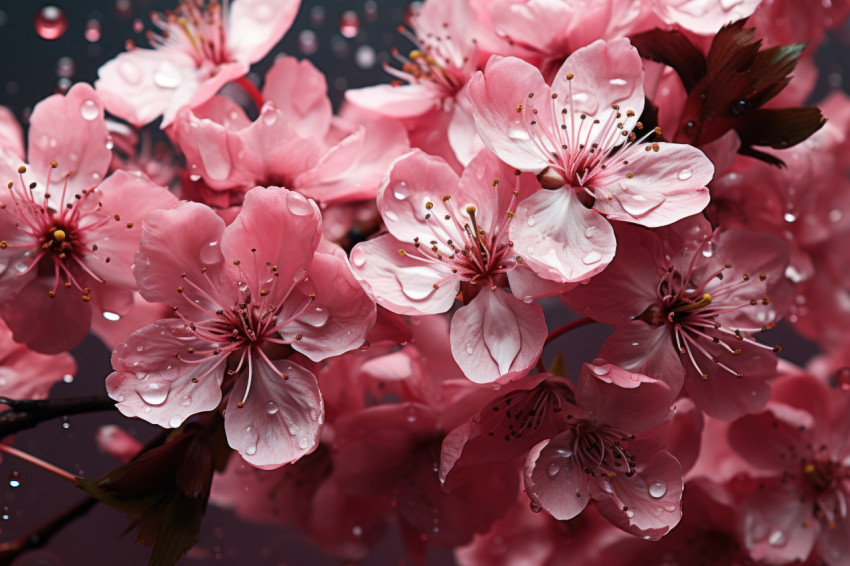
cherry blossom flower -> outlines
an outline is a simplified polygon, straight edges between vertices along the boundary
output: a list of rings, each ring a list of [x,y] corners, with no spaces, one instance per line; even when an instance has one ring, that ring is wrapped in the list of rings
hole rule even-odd
[[[795,375],[775,381],[773,396],[765,411],[744,417],[732,423],[729,429],[729,441],[733,449],[749,463],[759,469],[758,483],[740,507],[742,538],[753,559],[776,564],[784,564],[806,560],[814,548],[825,563],[831,565],[845,564],[850,554],[848,543],[848,500],[850,496],[847,433],[850,422],[850,396],[843,390],[831,390],[824,382],[807,375]]]
[[[641,133],[643,126],[637,120],[644,108],[643,73],[639,55],[625,38],[608,42],[600,40],[573,53],[562,66],[550,88],[537,68],[514,57],[492,58],[484,72],[480,72],[470,81],[469,92],[478,131],[487,146],[512,167],[537,174],[544,188],[519,204],[510,237],[530,267],[543,277],[562,282],[582,281],[603,270],[613,257],[616,243],[609,220],[623,220],[650,227],[663,226],[702,210],[709,200],[706,185],[713,175],[713,164],[698,150],[688,145],[644,142],[660,130]]]
[[[573,290],[564,298],[573,308],[618,329],[603,347],[600,355],[624,368],[663,380],[675,394],[684,386],[687,393],[701,409],[711,416],[726,421],[762,409],[770,394],[770,387],[764,380],[775,375],[777,346],[766,346],[751,338],[752,334],[774,326],[788,306],[790,286],[783,276],[788,260],[787,249],[780,240],[770,235],[735,229],[713,231],[703,218],[695,217],[654,232],[623,224],[618,226],[619,253],[608,269],[586,285]]]
[[[101,311],[111,317],[123,315],[132,307],[135,282],[129,266],[141,233],[141,222],[151,210],[171,207],[177,199],[164,188],[156,185],[143,176],[119,171],[106,177],[112,155],[107,146],[108,133],[100,100],[90,86],[81,83],[72,87],[66,95],[54,95],[36,105],[30,120],[28,155],[29,164],[22,163],[23,156],[7,150],[0,154],[0,172],[9,189],[0,196],[0,285],[4,298],[0,308],[0,314],[14,333],[14,339],[44,353],[63,352],[77,345],[88,334],[93,312]]]
[[[159,35],[149,32],[148,37],[153,49],[131,48],[105,64],[98,71],[99,80],[94,85],[109,112],[137,126],[142,126],[162,116],[162,128],[169,126],[181,108],[198,106],[212,97],[223,85],[246,75],[250,65],[262,59],[283,36],[293,23],[301,0],[233,0],[222,4],[215,0],[181,0],[177,11],[165,15],[154,13],[153,24],[161,30]]]
[[[266,100],[257,119],[252,122],[241,108],[229,99],[217,96],[194,110],[188,109],[179,114],[172,136],[186,156],[190,178],[195,181],[202,178],[208,187],[218,191],[244,191],[257,186],[282,186],[326,204],[374,198],[379,182],[392,160],[408,150],[409,146],[403,127],[391,120],[385,119],[356,124],[338,120],[334,121],[325,78],[311,63],[291,57],[278,58],[267,74],[262,94]]]
[[[474,159],[459,178],[444,160],[414,150],[394,163],[376,199],[389,233],[356,245],[350,254],[355,275],[379,304],[397,313],[415,315],[440,313],[450,309],[459,293],[465,304],[452,316],[452,354],[468,378],[479,383],[502,382],[525,375],[539,356],[546,333],[542,310],[533,298],[559,292],[560,288],[541,280],[523,265],[507,235],[517,202],[537,188],[532,176],[519,176],[485,150]],[[500,289],[510,284],[513,296]]]
[[[315,362],[360,346],[375,319],[375,308],[351,275],[342,251],[329,244],[320,244],[320,217],[317,207],[299,194],[282,189],[258,187],[249,192],[237,218],[228,227],[208,206],[184,202],[173,209],[152,214],[146,222],[134,269],[141,293],[148,301],[174,304],[177,318],[161,320],[139,330],[113,352],[113,373],[107,379],[107,391],[124,415],[139,417],[160,426],[179,427],[190,415],[218,408],[224,392],[228,394],[225,428],[230,445],[255,467],[273,468],[295,460],[317,447],[323,416],[322,398],[314,375],[287,356],[291,348]]]

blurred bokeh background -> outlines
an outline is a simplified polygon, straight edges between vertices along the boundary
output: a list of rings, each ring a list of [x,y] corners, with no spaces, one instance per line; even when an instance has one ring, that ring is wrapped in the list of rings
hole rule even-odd
[[[150,27],[149,12],[173,8],[177,0],[68,0],[42,3],[29,0],[0,0],[0,104],[9,107],[24,124],[34,103],[55,92],[62,92],[78,81],[94,82],[98,67],[121,51],[128,39],[145,46],[144,31]],[[305,0],[295,24],[285,38],[253,71],[262,76],[277,54],[284,53],[309,58],[327,77],[331,99],[338,105],[345,89],[388,81],[381,64],[389,59],[389,48],[410,49],[410,45],[395,29],[403,22],[410,3],[404,0],[332,0],[321,2]],[[284,565],[334,565],[340,562],[325,555],[296,531],[242,522],[228,512],[210,506],[198,544],[184,560],[183,564]],[[150,550],[133,545],[133,533],[120,537],[128,522],[123,515],[99,505],[63,530],[43,549],[27,553],[14,562],[15,566],[33,566],[146,564]],[[116,422],[143,440],[155,432],[143,422],[121,418],[117,413],[101,413],[48,422],[15,437],[15,445],[74,473],[95,479],[118,464],[113,458],[98,451],[93,438],[99,426]],[[0,466],[0,542],[20,536],[84,497],[55,476],[5,456]],[[96,339],[90,338],[73,352],[80,365],[77,378],[58,384],[51,395],[58,398],[104,393],[103,380],[110,370],[108,350]],[[816,57],[821,73],[812,101],[817,101],[832,89],[849,87],[850,27],[831,32]],[[609,331],[596,324],[559,341],[558,346],[566,354],[569,367],[577,368],[585,352],[596,352]],[[815,352],[813,346],[782,327],[771,339],[784,346],[785,355],[801,364]],[[363,565],[404,564],[398,533],[392,533]],[[547,303],[547,318],[554,329],[572,316],[554,300]],[[450,552],[433,552],[432,564],[453,564]]]

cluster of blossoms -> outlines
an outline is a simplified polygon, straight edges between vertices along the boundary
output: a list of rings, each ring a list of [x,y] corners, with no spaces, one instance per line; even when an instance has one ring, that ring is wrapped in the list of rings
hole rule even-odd
[[[397,42],[412,46],[385,67],[393,83],[349,90],[335,114],[323,74],[307,61],[279,55],[258,86],[247,74],[290,30],[299,0],[183,0],[173,13],[154,14],[149,48],[132,46],[102,67],[92,85],[80,83],[37,104],[29,117],[26,153],[22,128],[9,111],[0,112],[0,307],[0,391],[6,401],[41,398],[75,366],[68,353],[91,331],[114,350],[104,389],[122,414],[172,431],[146,447],[115,428],[98,441],[126,463],[98,481],[75,480],[87,493],[131,515],[140,526],[138,542],[154,545],[154,563],[173,563],[194,544],[208,500],[252,521],[298,526],[326,552],[344,560],[361,560],[395,524],[412,563],[425,564],[429,546],[451,548],[462,566],[574,564],[850,564],[850,255],[850,101],[838,91],[816,106],[805,106],[818,76],[812,61],[826,28],[843,25],[850,3],[797,0],[427,0],[413,11]],[[779,323],[818,343],[823,354],[803,368],[786,361],[767,332]],[[173,152],[166,161],[136,149],[137,129],[160,128]],[[592,322],[612,331],[600,348],[575,341],[554,339]],[[231,82],[248,93],[242,105],[219,91]],[[582,354],[581,370],[566,368],[562,352]],[[558,302],[577,316],[559,325]],[[143,488],[129,480],[150,477]]]

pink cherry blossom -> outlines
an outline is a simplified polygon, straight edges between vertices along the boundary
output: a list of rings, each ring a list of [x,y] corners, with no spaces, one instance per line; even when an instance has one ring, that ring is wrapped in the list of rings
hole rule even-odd
[[[153,49],[131,48],[105,64],[98,71],[99,78],[94,85],[109,112],[137,126],[142,126],[162,116],[162,129],[171,124],[180,108],[197,106],[208,100],[225,84],[245,76],[251,64],[263,58],[283,36],[292,24],[301,0],[234,0],[221,4],[216,0],[181,0],[178,10],[167,15],[153,13],[154,23],[162,33],[148,35]]]
[[[217,96],[194,110],[186,109],[179,115],[172,135],[186,156],[191,180],[203,179],[210,188],[220,191],[244,191],[256,186],[282,186],[327,204],[374,198],[380,180],[390,163],[410,148],[403,127],[388,119],[374,120],[360,124],[334,121],[325,78],[311,63],[291,57],[278,58],[267,74],[263,94],[266,101],[258,118],[252,122],[241,108],[229,99]]]
[[[443,160],[415,150],[394,163],[376,199],[389,233],[355,246],[351,254],[355,274],[378,303],[395,312],[414,315],[431,314],[448,311],[459,292],[465,304],[452,316],[452,355],[469,379],[480,383],[503,382],[526,374],[539,356],[545,336],[545,323],[540,306],[531,301],[535,297],[558,292],[559,288],[541,281],[525,267],[507,236],[517,202],[537,188],[532,176],[518,176],[485,150],[475,158],[459,178]],[[510,295],[501,289],[509,284],[514,294]]]
[[[168,211],[160,211],[148,217],[134,269],[141,293],[148,301],[175,304],[176,319],[161,320],[139,330],[113,352],[113,373],[107,379],[107,390],[125,415],[139,417],[161,426],[178,427],[191,415],[219,407],[224,392],[228,395],[225,428],[230,445],[255,467],[272,468],[293,461],[316,448],[323,418],[322,398],[314,375],[287,357],[288,346],[315,361],[359,347],[375,319],[375,308],[351,275],[343,254],[330,245],[319,247],[321,228],[318,207],[298,194],[280,188],[256,188],[246,195],[245,205],[229,227],[207,206],[186,202]]]
[[[713,175],[712,163],[696,148],[683,144],[643,143],[659,130],[643,133],[638,119],[644,107],[643,76],[640,58],[626,38],[609,42],[600,40],[573,53],[562,65],[550,88],[537,68],[514,57],[492,58],[483,74],[479,72],[470,82],[469,93],[479,133],[487,146],[501,159],[520,170],[536,173],[546,191],[537,192],[519,204],[510,236],[527,263],[541,276],[560,282],[578,282],[600,272],[613,259],[616,243],[608,220],[623,220],[650,227],[663,226],[702,210],[709,200],[706,185]]]
[[[14,339],[40,352],[58,353],[76,346],[88,332],[93,312],[103,311],[115,316],[123,315],[132,307],[135,284],[130,267],[133,252],[138,244],[142,221],[150,211],[171,206],[177,201],[165,188],[155,185],[144,176],[119,171],[106,178],[111,157],[107,144],[108,135],[100,100],[90,86],[80,83],[71,88],[67,95],[55,95],[38,104],[30,117],[28,165],[21,162],[22,157],[9,151],[0,154],[0,169],[9,189],[0,196],[0,284],[4,298],[0,308],[0,314],[14,333]]]
[[[524,473],[526,489],[533,503],[560,520],[570,519],[579,514],[592,498],[601,514],[619,528],[636,535],[658,539],[676,525],[681,517],[682,469],[675,457],[654,441],[634,438],[667,420],[670,411],[669,389],[661,382],[626,371],[597,359],[593,365],[585,364],[577,384],[575,400],[568,416],[569,426],[557,435],[534,446],[526,457]]]
[[[676,393],[684,386],[687,393],[701,409],[711,416],[727,421],[761,409],[769,398],[770,388],[764,380],[774,376],[778,347],[762,345],[750,336],[775,324],[787,307],[790,288],[783,275],[788,259],[787,250],[781,241],[767,234],[758,234],[739,229],[720,230],[713,234],[704,218],[696,217],[681,222],[663,231],[650,232],[636,227],[620,225],[617,232],[622,249],[608,269],[585,286],[579,287],[566,296],[567,302],[578,310],[619,329],[603,346],[601,354],[622,367],[663,380]]]
[[[753,559],[776,564],[786,564],[807,559],[814,548],[825,563],[836,566],[847,562],[850,549],[847,542],[850,525],[847,502],[849,498],[847,433],[850,422],[850,396],[843,390],[831,390],[821,381],[807,375],[794,375],[777,381],[774,387],[774,396],[764,412],[746,416],[732,423],[729,429],[729,443],[742,458],[760,470],[758,483],[765,487],[755,488],[743,502],[740,511],[742,518],[739,524],[743,540]]]

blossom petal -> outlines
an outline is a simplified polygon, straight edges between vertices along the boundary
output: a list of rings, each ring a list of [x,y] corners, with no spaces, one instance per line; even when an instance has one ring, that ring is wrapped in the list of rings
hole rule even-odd
[[[282,38],[292,25],[300,7],[300,0],[234,0],[230,5],[229,18],[227,24],[227,47],[235,59],[249,63],[253,63],[263,58]]]
[[[225,429],[229,445],[240,453],[247,462],[262,469],[273,469],[295,461],[314,450],[318,446],[324,413],[322,398],[315,376],[307,370],[287,360],[274,361],[272,365],[255,358],[252,362],[253,374],[247,396],[248,378],[244,375],[238,379],[231,393],[226,411]],[[244,398],[244,405],[239,406]]]
[[[205,361],[193,361],[202,359],[200,354],[189,354],[189,350],[211,352],[218,345],[198,339],[179,319],[164,319],[149,325],[133,333],[124,344],[120,345],[113,351],[112,364],[115,371],[106,378],[107,394],[117,402],[116,407],[126,416],[140,418],[162,427],[177,428],[191,415],[215,409],[221,400],[221,384],[223,380],[226,358],[221,356],[209,356]],[[179,353],[181,358],[175,357],[174,353]]]
[[[740,525],[744,545],[753,559],[767,563],[790,563],[796,561],[804,562],[810,555],[820,530],[812,524],[818,521],[813,515],[814,504],[807,498],[802,498],[796,491],[787,489],[778,481],[765,483],[764,489],[756,489],[743,503],[740,508]]]
[[[10,152],[20,161],[24,161],[24,145],[23,132],[21,126],[10,109],[0,105],[0,148]]]
[[[583,206],[572,189],[559,189],[554,191],[544,190],[539,191],[520,203],[510,229],[511,238],[519,255],[540,276],[554,281],[565,283],[584,280],[602,271],[614,257],[616,242],[613,229],[608,221],[596,212]]]
[[[625,370],[652,377],[664,382],[670,388],[672,397],[678,396],[684,382],[684,371],[681,360],[672,342],[672,337],[666,326],[654,328],[642,320],[633,320],[620,328],[605,342],[598,357],[606,359]]]
[[[406,118],[420,116],[438,104],[439,100],[439,92],[428,85],[422,84],[398,85],[379,85],[355,89],[350,89],[345,92],[346,101],[359,107],[393,118]]]
[[[262,93],[265,99],[273,102],[278,109],[282,111],[286,118],[292,125],[299,136],[306,138],[323,139],[327,133],[331,123],[332,109],[330,100],[327,95],[326,77],[307,60],[299,61],[296,57],[285,56],[277,59],[266,74]]]
[[[499,289],[494,290],[484,289],[467,305],[459,309],[452,318],[451,331],[452,355],[467,377],[477,383],[506,382],[514,378],[524,376],[534,364],[539,356],[547,333],[545,321],[541,307],[535,303],[526,303]]]
[[[567,520],[576,517],[587,506],[590,496],[587,486],[587,474],[581,470],[572,457],[574,434],[570,429],[550,439],[537,444],[527,455],[524,468],[525,488],[531,500],[551,514],[556,520]]]

